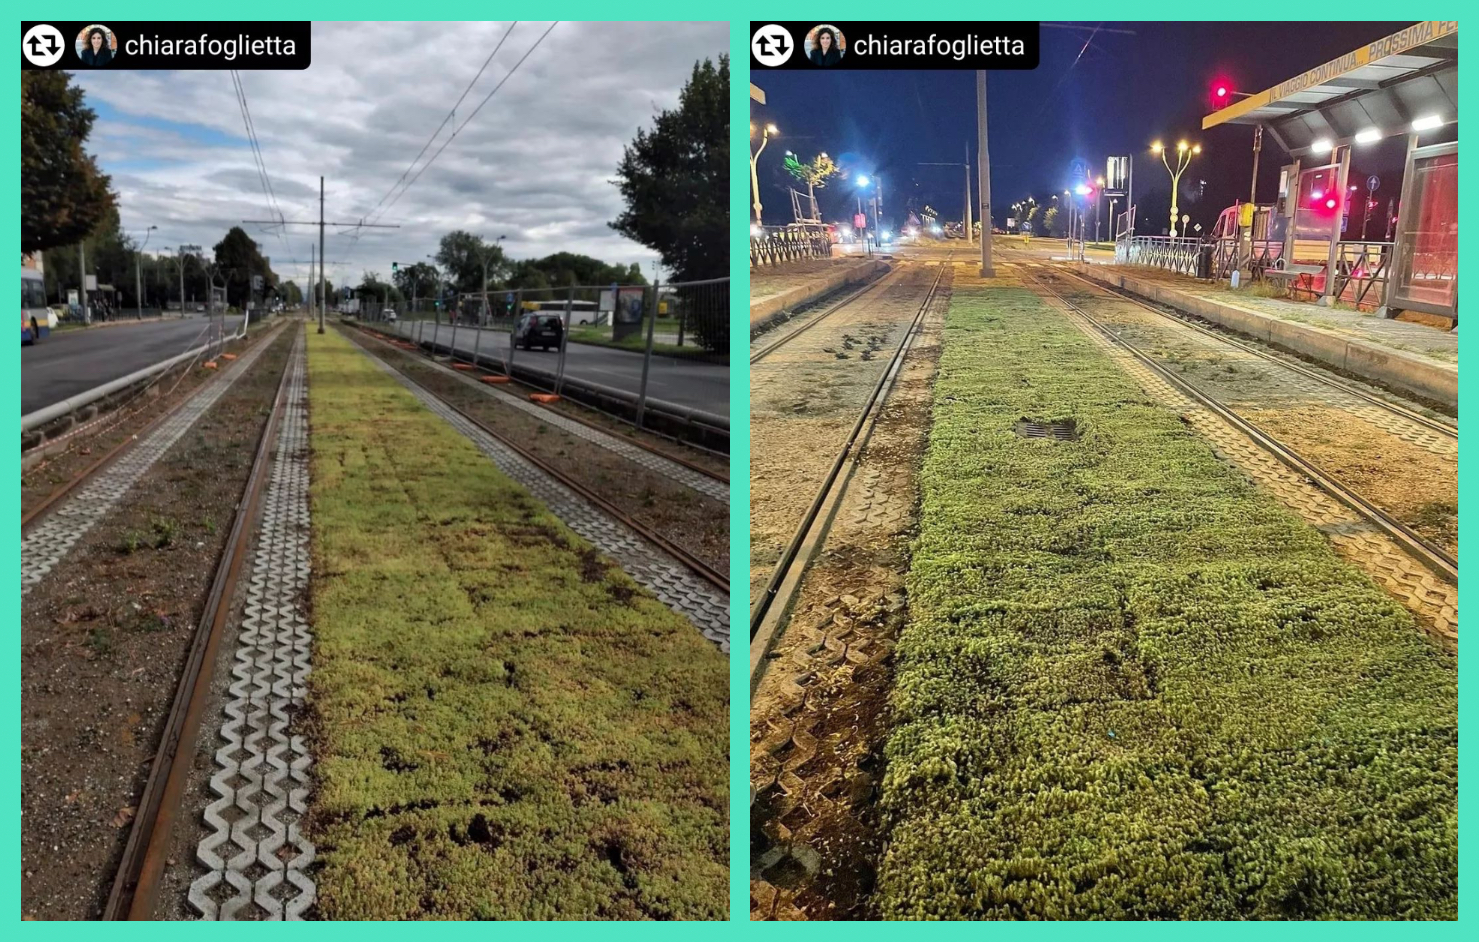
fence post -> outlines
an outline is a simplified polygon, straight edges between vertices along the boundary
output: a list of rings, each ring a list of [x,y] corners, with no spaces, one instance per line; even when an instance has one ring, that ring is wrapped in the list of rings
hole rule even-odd
[[[438,319],[434,324],[434,334],[432,342],[431,354],[434,358],[437,354],[437,340],[439,336],[439,330],[440,324],[438,315],[437,314]]]
[[[678,332],[676,345],[681,348],[684,344],[687,310],[688,305],[685,303],[680,305]]]
[[[471,362],[474,367],[477,367],[479,363],[478,358],[478,354],[480,343],[482,326],[475,326],[475,343]]]
[[[452,334],[450,359],[452,363],[456,363],[456,341],[458,324],[455,315],[451,315]]]
[[[523,288],[518,288],[515,293],[515,302],[514,317],[509,334],[510,338],[507,357],[505,365],[505,374],[512,380],[512,370],[514,363],[517,340],[516,334],[522,310],[522,298]]]
[[[562,391],[566,357],[566,349],[570,327],[570,316],[576,288],[572,285],[568,290],[567,300],[563,314],[563,325],[557,370],[557,375],[554,393],[558,396]]]
[[[642,429],[644,421],[646,396],[654,339],[655,324],[657,317],[657,313],[660,284],[659,280],[653,280],[651,314],[648,324],[642,372],[636,408],[636,427]]]

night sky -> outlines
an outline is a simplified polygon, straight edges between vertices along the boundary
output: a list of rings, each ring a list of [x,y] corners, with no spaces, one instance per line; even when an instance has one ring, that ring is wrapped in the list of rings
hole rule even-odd
[[[1201,142],[1204,151],[1182,176],[1181,210],[1209,229],[1222,208],[1248,196],[1252,165],[1252,126],[1232,125],[1201,131],[1201,117],[1213,111],[1209,94],[1215,77],[1226,78],[1237,91],[1257,92],[1411,24],[1411,20],[1386,23],[1084,23],[1085,29],[1041,28],[1041,65],[1034,71],[992,71],[988,77],[992,205],[998,227],[1011,204],[1031,194],[1041,202],[1063,190],[1070,160],[1083,157],[1097,177],[1110,154],[1134,153],[1136,202],[1141,205],[1141,234],[1163,227],[1171,177],[1148,147],[1153,140]],[[975,160],[975,75],[973,71],[818,71],[755,71],[750,78],[766,92],[768,105],[750,104],[753,122],[775,122],[779,130],[760,159],[759,172],[767,225],[791,221],[788,186],[797,183],[781,167],[788,147],[805,159],[823,150],[853,171],[883,174],[886,224],[899,225],[910,200],[932,204],[944,220],[962,218],[963,169],[916,166],[922,161],[963,161],[967,141]],[[1380,174],[1379,204],[1398,193],[1406,139],[1399,135],[1354,152],[1350,180]],[[1291,160],[1268,134],[1260,161],[1259,200],[1272,200],[1281,165]],[[849,217],[852,189],[835,178],[818,196],[825,221]],[[1151,226],[1149,207],[1159,208]]]

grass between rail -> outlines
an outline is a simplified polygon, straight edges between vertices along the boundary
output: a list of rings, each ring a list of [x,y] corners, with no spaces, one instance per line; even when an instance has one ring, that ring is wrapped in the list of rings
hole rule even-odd
[[[912,618],[900,641],[883,798],[891,829],[876,902],[885,917],[1086,918],[1457,918],[1457,662],[1428,641],[1405,610],[1332,552],[1323,538],[1224,463],[1171,410],[1152,404],[1106,354],[1044,302],[1019,287],[956,287],[948,319],[922,483],[922,521],[908,581]],[[1056,443],[1019,437],[1013,427],[1020,420],[1075,420],[1082,440]]]
[[[324,866],[317,878],[321,915],[335,919],[450,918],[726,918],[728,907],[727,664],[690,623],[656,601],[337,333],[309,333],[315,645],[310,700],[317,758],[312,830]]]

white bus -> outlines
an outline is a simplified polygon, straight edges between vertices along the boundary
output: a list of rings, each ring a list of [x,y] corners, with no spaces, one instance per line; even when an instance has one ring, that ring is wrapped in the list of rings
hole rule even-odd
[[[43,274],[40,270],[22,265],[22,344],[32,344],[47,336],[55,325],[55,314],[46,304]]]

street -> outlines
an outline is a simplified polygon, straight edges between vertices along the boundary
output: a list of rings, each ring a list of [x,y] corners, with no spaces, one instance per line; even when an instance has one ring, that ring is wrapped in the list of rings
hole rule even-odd
[[[729,414],[729,371],[726,365],[654,355],[648,379],[649,398],[727,418]],[[570,343],[566,353],[566,375],[635,394],[640,387],[643,358],[641,354],[594,345]],[[509,352],[507,331],[481,330],[482,337],[476,337],[471,327],[459,326],[456,331],[455,345],[457,350],[471,355],[475,347],[483,354]],[[516,364],[548,370],[552,375],[558,367],[558,352],[537,350],[518,350],[514,358]],[[420,330],[420,339],[428,341],[433,337],[434,324],[420,329],[415,322],[402,322],[397,325],[403,336],[412,337]],[[438,343],[449,344],[453,339],[451,326],[443,324],[435,333]]]
[[[22,348],[21,380],[22,390],[21,414],[25,415],[51,404],[131,373],[204,342],[210,322],[201,315],[186,318],[55,332],[39,343]],[[240,316],[226,317],[225,331],[229,334],[239,328]]]

